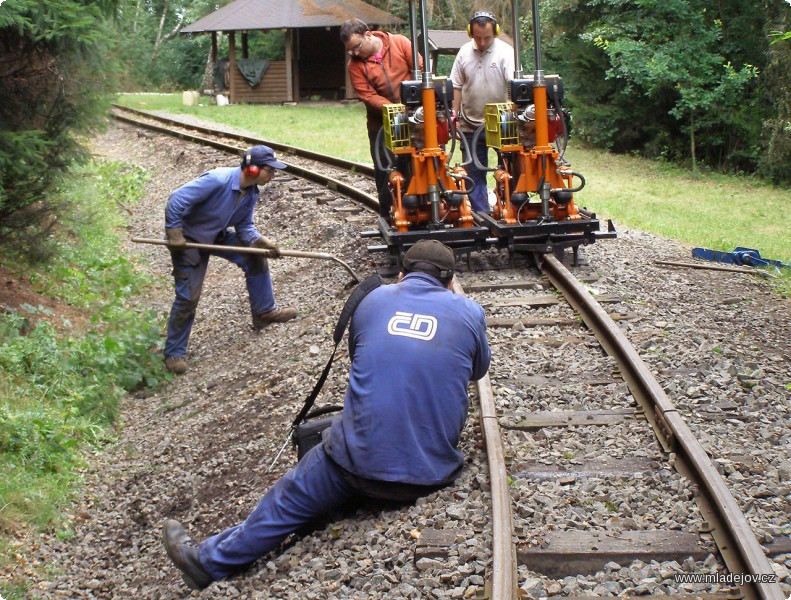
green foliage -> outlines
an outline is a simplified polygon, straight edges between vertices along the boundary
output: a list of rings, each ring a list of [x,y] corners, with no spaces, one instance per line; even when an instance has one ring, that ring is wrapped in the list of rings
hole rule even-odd
[[[777,183],[791,180],[791,88],[787,36],[788,4],[782,0],[540,0],[544,70],[562,74],[566,87],[567,108],[573,115],[573,134],[608,150],[689,164],[693,167],[739,173],[759,173]],[[209,52],[209,35],[178,35],[179,28],[220,8],[228,2],[173,0],[167,3],[145,3],[134,0],[119,0],[118,37],[126,65],[125,89],[201,89]],[[445,0],[429,4],[427,18],[431,28],[464,28],[472,10],[468,2]],[[276,60],[283,58],[282,31],[249,32],[248,39],[249,57]],[[529,4],[521,7],[521,59],[525,74],[533,69],[532,16]],[[403,19],[409,20],[409,3],[402,0],[373,0],[372,4]],[[493,0],[486,7],[499,15],[506,31],[510,30],[510,0]],[[227,57],[228,35],[219,35],[218,57]],[[436,72],[448,73],[453,56],[442,56]]]
[[[117,23],[119,54],[123,57],[124,71],[122,87],[128,90],[159,90],[200,89],[211,48],[211,37],[206,34],[180,34],[183,27],[215,11],[230,0],[216,2],[204,0],[174,0],[163,3],[140,2],[136,0],[120,0]],[[261,58],[269,60],[283,60],[285,55],[284,34],[280,29],[266,32],[248,31],[248,54],[250,58]],[[218,40],[217,58],[228,57],[228,35],[219,35]],[[241,51],[241,35],[237,34],[237,57]]]
[[[687,121],[686,130],[691,139],[690,154],[695,172],[695,129],[703,127],[710,132],[720,125],[725,129],[734,125],[731,115],[738,115],[744,92],[750,80],[757,77],[757,69],[747,64],[738,71],[719,52],[721,37],[721,22],[708,23],[704,18],[705,14],[698,11],[685,0],[644,0],[635,3],[638,18],[618,24],[609,24],[585,33],[582,37],[592,42],[607,54],[610,65],[606,77],[621,79],[625,84],[625,90],[639,92],[651,99],[666,97],[674,103],[668,113],[680,121]],[[710,135],[709,146],[714,146],[715,142]]]
[[[752,4],[728,0],[585,0],[578,3],[550,1],[545,12],[550,32],[545,48],[552,70],[561,72],[567,85],[569,101],[575,120],[575,132],[594,143],[619,152],[634,152],[655,158],[660,157],[676,161],[701,159],[707,166],[722,170],[754,172],[761,153],[760,136],[761,122],[770,111],[760,80],[768,44],[760,32],[766,15]]]
[[[118,249],[120,241],[118,229],[123,223],[124,207],[140,196],[147,174],[134,166],[110,163],[73,168],[72,175],[78,179],[84,179],[94,184],[91,194],[76,195],[71,182],[60,190],[58,195],[71,197],[76,209],[62,216],[62,226],[65,230],[78,232],[81,242],[80,246],[73,245],[68,239],[54,238],[40,250],[45,256],[53,255],[59,258],[55,261],[49,262],[45,268],[38,268],[29,277],[47,293],[57,296],[76,306],[89,306],[97,299],[112,295],[126,298],[137,292],[140,284],[139,276],[131,267],[128,260]],[[113,315],[97,315],[93,318],[109,318]]]
[[[73,162],[86,159],[87,155],[77,139],[80,135],[94,131],[102,124],[106,96],[111,87],[112,55],[107,49],[107,40],[112,39],[108,19],[116,7],[116,1],[56,0],[49,2],[17,0],[0,5],[0,160],[0,239],[15,244],[32,244],[38,236],[52,226],[64,204],[50,200],[50,195],[65,171]]]
[[[784,1],[780,7],[779,0],[770,4],[768,19],[772,19],[768,38],[771,42],[767,52],[762,89],[766,95],[767,103],[773,109],[763,122],[762,133],[762,145],[764,149],[759,162],[759,172],[765,177],[777,183],[791,184],[791,68],[791,32],[780,34],[779,28],[788,29],[791,24],[791,8]]]
[[[39,289],[84,310],[90,317],[74,324],[41,307],[23,305],[0,315],[0,509],[0,531],[14,531],[28,526],[57,527],[61,512],[74,490],[85,451],[110,442],[122,395],[129,391],[158,386],[168,379],[161,360],[162,319],[133,301],[155,282],[119,252],[120,240],[116,231],[123,224],[117,204],[131,203],[140,197],[146,174],[138,169],[115,163],[94,165],[72,171],[74,184],[58,190],[57,195],[72,196],[75,213],[62,216],[65,227],[52,243],[57,250],[47,262],[30,264],[31,255],[5,253],[4,264],[36,275],[32,279]],[[0,563],[5,558],[0,544]]]

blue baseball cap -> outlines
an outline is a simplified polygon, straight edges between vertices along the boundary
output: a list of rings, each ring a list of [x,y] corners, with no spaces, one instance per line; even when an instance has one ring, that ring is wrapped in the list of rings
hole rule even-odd
[[[245,165],[268,166],[278,169],[286,169],[287,165],[277,160],[274,152],[270,147],[263,145],[259,145],[251,148],[245,153]]]

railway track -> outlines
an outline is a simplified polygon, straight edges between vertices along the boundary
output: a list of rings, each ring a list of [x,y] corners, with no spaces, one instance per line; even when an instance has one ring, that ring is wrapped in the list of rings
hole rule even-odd
[[[373,180],[373,168],[369,165],[353,162],[268,140],[187,123],[176,118],[157,115],[149,111],[143,111],[117,105],[113,105],[112,117],[118,121],[159,133],[180,138],[191,142],[218,149],[238,156],[252,145],[265,144],[282,153],[281,160],[288,165],[289,173],[318,184],[330,190],[340,193],[374,211],[378,207]]]
[[[741,584],[714,586],[732,597],[784,599],[781,587],[762,576],[772,575],[771,566],[742,513],[714,467],[623,333],[556,258],[544,259],[542,269],[596,335],[595,341],[574,342],[561,332],[560,347],[573,348],[581,345],[597,351],[601,345],[612,358],[605,369],[597,372],[602,388],[616,387],[622,406],[612,407],[616,402],[600,397],[601,406],[590,408],[588,398],[570,404],[547,402],[545,411],[536,411],[523,388],[519,393],[496,372],[494,385],[488,376],[478,384],[481,431],[487,445],[492,511],[492,562],[489,580],[491,598],[516,598],[521,569],[557,577],[564,573],[620,566],[620,561],[664,559],[688,552],[702,560],[717,551],[729,572],[743,577]],[[535,488],[545,484],[572,487],[587,480],[596,479],[670,481],[685,502],[695,496],[697,508],[681,508],[692,526],[681,532],[677,526],[689,524],[683,520],[672,522],[673,528],[632,529],[639,535],[630,535],[631,523],[619,528],[587,527],[577,501],[570,497],[569,506],[580,509],[569,516],[565,526],[543,520],[536,529]],[[351,198],[373,209],[375,198],[359,188],[374,189],[360,165],[343,162],[321,167],[321,155],[246,136],[235,136],[235,143],[208,129],[191,127],[195,135],[179,127],[173,135],[234,153],[256,143],[267,143],[284,153],[291,172]],[[519,444],[510,442],[528,432],[543,432],[549,442],[578,428],[589,438],[590,430],[605,430],[610,427],[635,428],[638,456],[645,459],[636,466],[625,459],[613,462],[590,460],[598,452],[587,449],[582,460],[566,449],[557,457],[535,456],[540,447],[527,445],[527,454],[519,456]],[[494,301],[505,308],[523,306],[525,300],[498,296],[502,291],[540,285],[536,281],[489,285],[479,281],[465,290],[485,305]],[[164,133],[174,126],[143,122],[162,119],[146,113],[137,119],[116,115],[119,120]],[[496,325],[519,332],[533,324],[521,316]],[[510,352],[532,353],[531,336],[513,346],[512,335]],[[493,335],[493,353],[509,348]],[[526,381],[535,397],[542,383]],[[480,260],[497,260],[497,253],[490,253]],[[605,504],[614,500],[593,499],[591,504]],[[557,572],[546,566],[551,564],[567,567]],[[666,542],[667,548],[645,552]],[[351,177],[361,177],[354,185],[347,182]],[[470,277],[477,267],[468,263]],[[605,455],[607,440],[598,454]],[[522,402],[513,400],[520,393]]]
[[[745,576],[733,586],[741,597],[782,599],[785,595],[776,583],[770,563],[721,476],[620,328],[583,285],[554,256],[543,259],[542,271],[589,327],[597,342],[613,360],[616,371],[630,392],[622,406],[613,407],[609,399],[607,405],[590,409],[582,405],[563,408],[563,403],[553,402],[550,410],[534,411],[535,396],[526,405],[500,407],[488,376],[477,384],[492,481],[494,544],[492,598],[512,598],[516,589],[516,563],[527,565],[530,570],[558,577],[621,568],[621,563],[679,560],[691,557],[703,560],[716,549],[730,573]],[[557,507],[559,513],[583,516],[569,524],[554,523],[536,536],[528,532],[541,528],[542,520],[533,518],[537,511],[528,504],[536,494],[522,495],[519,488],[546,485],[569,489],[565,499],[569,506],[583,506],[585,484],[594,479],[621,481],[632,479],[676,484],[675,490],[665,490],[667,508],[678,507],[676,497],[695,501],[696,509],[683,508],[686,521],[669,524],[674,528],[630,529],[619,524],[588,522],[584,510],[576,512]],[[518,435],[553,430],[548,439],[575,438],[574,429],[589,437],[592,429],[628,427],[640,443],[614,457],[605,444],[581,458],[575,457],[572,444],[560,444],[564,449],[555,457],[537,456],[535,443],[519,449]],[[600,372],[586,384],[617,386],[613,373]],[[595,500],[614,511],[619,494],[612,494],[612,500]],[[473,289],[494,291],[498,286],[476,285]],[[634,590],[618,587],[607,590],[622,593]],[[727,590],[721,597],[732,597],[735,590]],[[512,536],[520,541],[514,546],[509,545]],[[534,304],[547,301],[541,298],[533,298]],[[516,515],[511,512],[514,495]],[[574,385],[571,377],[561,380]],[[514,300],[514,307],[526,301]],[[727,583],[728,575],[719,578]]]

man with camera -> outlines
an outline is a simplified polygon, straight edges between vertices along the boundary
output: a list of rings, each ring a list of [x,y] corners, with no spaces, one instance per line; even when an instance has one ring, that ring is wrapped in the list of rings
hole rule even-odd
[[[461,474],[464,458],[458,447],[469,407],[467,384],[486,375],[490,360],[484,311],[476,302],[451,292],[455,263],[454,251],[436,240],[421,240],[406,252],[398,284],[380,286],[365,296],[354,311],[349,332],[350,371],[342,415],[324,434],[323,441],[307,453],[299,463],[272,486],[244,522],[196,544],[175,519],[166,521],[162,537],[169,557],[181,571],[184,580],[191,589],[203,589],[213,582],[245,570],[260,558],[278,547],[289,535],[343,507],[367,499],[410,502],[449,485]]]

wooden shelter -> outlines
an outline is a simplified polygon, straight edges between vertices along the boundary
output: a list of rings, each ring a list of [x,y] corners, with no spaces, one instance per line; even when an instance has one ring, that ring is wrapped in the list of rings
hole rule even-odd
[[[231,103],[271,103],[294,102],[315,96],[340,99],[354,99],[354,93],[349,81],[346,68],[348,56],[339,38],[339,28],[349,18],[360,18],[372,28],[399,28],[406,24],[403,20],[359,0],[236,0],[182,29],[182,33],[212,33],[212,62],[217,65],[218,35],[228,34],[228,68],[227,93]],[[248,55],[247,35],[249,31],[277,30],[285,31],[285,59],[281,61],[253,61]],[[240,67],[248,73],[264,71],[259,81],[253,85],[243,74]],[[237,33],[241,42],[241,49],[237,44]]]

